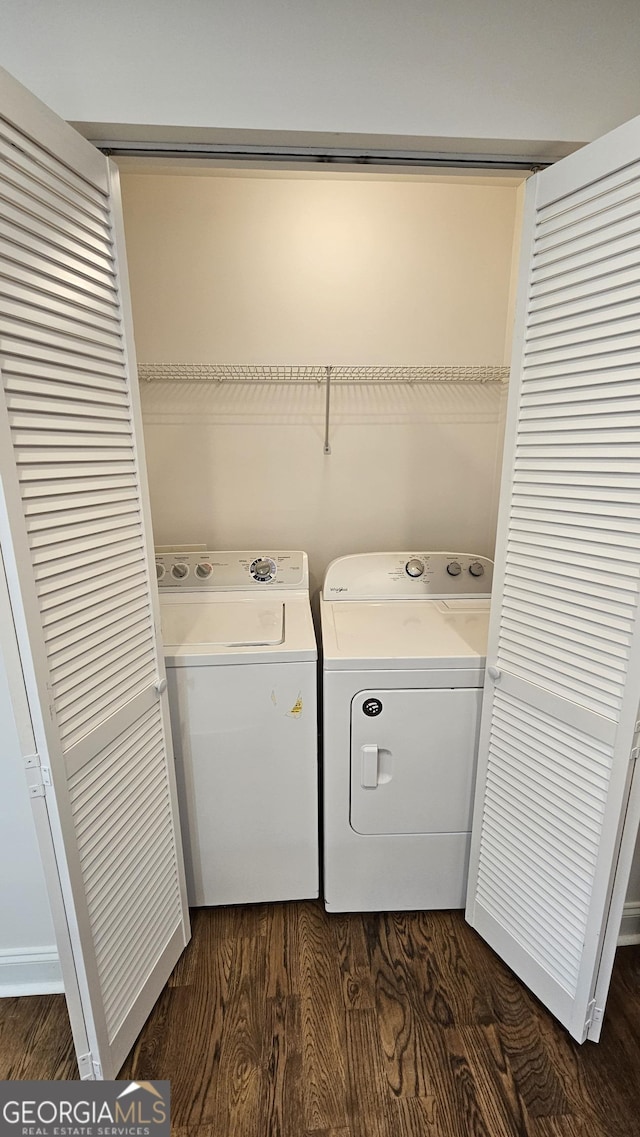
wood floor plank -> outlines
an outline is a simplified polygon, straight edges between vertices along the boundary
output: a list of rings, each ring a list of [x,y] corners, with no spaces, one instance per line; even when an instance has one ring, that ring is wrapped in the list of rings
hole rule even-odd
[[[501,1093],[489,1087],[478,1064],[469,1058],[469,1049],[458,1030],[451,1029],[446,1032],[446,1041],[455,1087],[457,1117],[466,1116],[468,1137],[529,1137],[525,1125],[519,1125],[517,1119],[510,1117]],[[478,1032],[486,1028],[476,1028]]]
[[[27,996],[0,1000],[0,1077],[4,1080],[27,1080],[45,1078],[78,1079],[78,1071],[64,995],[47,996]],[[50,1071],[44,1075],[42,1069]]]
[[[348,1081],[347,1108],[352,1137],[395,1137],[385,1083],[385,1074],[376,1013],[373,1009],[351,1010],[346,1016],[346,1046]]]
[[[386,1075],[391,1090],[396,1096],[431,1097],[433,1090],[427,1074],[416,1023],[415,1006],[410,995],[411,979],[404,960],[398,949],[391,917],[385,914],[375,914],[364,917],[371,971],[374,984],[377,1018]]]
[[[392,1120],[392,1133],[408,1137],[441,1137],[442,1131],[438,1120],[437,1101],[435,1097],[421,1098],[398,1098],[390,1103],[391,1119],[395,1118],[395,1124]]]
[[[307,1129],[340,1129],[348,1126],[346,1107],[345,1036],[344,1011],[342,1005],[338,964],[328,919],[319,903],[305,902],[299,906],[297,928],[301,992],[301,1017],[305,1119]]]
[[[302,1085],[302,1046],[300,1001],[298,996],[278,996],[268,1000],[264,1059],[267,1077],[264,1132],[270,1137],[283,1137],[304,1131],[304,1103]]]
[[[592,1120],[589,1124],[584,1120],[579,1120],[571,1116],[565,1116],[557,1118],[541,1117],[532,1120],[531,1137],[606,1137],[603,1131]]]
[[[305,1131],[304,1137],[352,1137],[350,1129],[344,1127],[339,1129],[323,1130],[309,1130]],[[297,1137],[297,1134],[292,1134],[291,1137]]]
[[[219,1134],[228,1133],[238,1137],[256,1137],[263,1127],[267,1095],[266,1078],[263,1060],[265,1024],[265,941],[263,937],[254,938],[242,937],[236,944],[229,984],[229,993],[222,1030],[216,1092],[212,1102],[214,1131]]]
[[[343,1003],[346,1010],[363,1009],[373,1009],[375,1005],[375,993],[372,981],[362,921],[357,914],[342,914],[331,917],[331,926],[339,963]]]
[[[393,921],[395,934],[415,984],[415,993],[421,1004],[423,1012],[433,1023],[442,1026],[484,1025],[493,1021],[492,1009],[485,987],[472,967],[461,936],[461,913],[438,912],[393,913]]]
[[[479,1110],[489,1133],[494,1137],[511,1137],[516,1134],[520,1137],[530,1137],[531,1129],[528,1116],[506,1057],[502,1049],[500,1036],[495,1026],[464,1026],[446,1036],[450,1047],[454,1037],[458,1040],[458,1051],[460,1055],[464,1054],[472,1076]]]
[[[275,904],[268,906],[265,922],[266,958],[266,998],[276,998],[290,995],[299,994],[298,972],[297,961],[292,955],[290,930],[292,905]]]

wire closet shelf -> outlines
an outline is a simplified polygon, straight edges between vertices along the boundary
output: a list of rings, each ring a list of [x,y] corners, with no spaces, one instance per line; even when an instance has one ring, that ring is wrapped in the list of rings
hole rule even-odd
[[[509,375],[509,367],[494,365],[369,366],[335,365],[241,365],[166,363],[148,363],[138,365],[138,378],[144,382],[165,381],[178,382],[297,383],[325,383],[325,410],[324,453],[328,455],[331,451],[329,436],[330,428],[331,386],[336,383],[394,384],[433,383],[506,383]]]
[[[507,382],[509,367],[496,365],[367,366],[337,365],[242,365],[163,363],[139,364],[138,373],[141,381],[209,381],[264,382],[325,382],[329,376],[332,382],[401,383],[424,382]]]

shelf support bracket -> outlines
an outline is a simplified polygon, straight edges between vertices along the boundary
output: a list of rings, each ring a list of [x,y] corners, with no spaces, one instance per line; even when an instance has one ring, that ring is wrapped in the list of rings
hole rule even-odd
[[[332,366],[326,366],[325,371],[326,375],[325,384],[325,430],[323,451],[325,455],[331,454],[331,448],[329,440],[330,414],[331,382]]]

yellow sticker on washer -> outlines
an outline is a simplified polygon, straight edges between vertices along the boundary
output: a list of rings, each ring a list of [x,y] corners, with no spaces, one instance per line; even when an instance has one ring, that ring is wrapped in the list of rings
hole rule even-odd
[[[288,717],[292,717],[297,718],[302,714],[303,706],[303,701],[301,693],[299,693],[296,701],[288,713]]]

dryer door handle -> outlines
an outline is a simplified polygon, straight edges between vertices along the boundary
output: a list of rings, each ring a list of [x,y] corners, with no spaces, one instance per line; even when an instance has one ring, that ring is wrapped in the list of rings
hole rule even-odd
[[[377,788],[378,784],[378,745],[363,745],[361,748],[362,759],[361,764],[361,784],[363,788]]]

